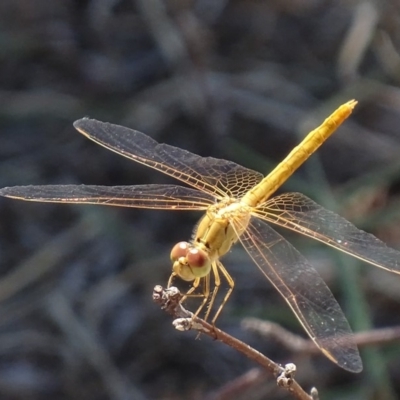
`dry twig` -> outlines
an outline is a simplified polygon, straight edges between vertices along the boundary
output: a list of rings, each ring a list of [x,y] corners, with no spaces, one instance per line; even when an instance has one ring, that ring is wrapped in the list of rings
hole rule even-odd
[[[312,400],[313,398],[303,390],[294,378],[296,369],[294,364],[287,364],[284,368],[248,345],[201,319],[195,316],[189,311],[184,308],[180,302],[183,296],[176,287],[171,287],[165,290],[162,286],[158,285],[154,287],[153,296],[153,300],[162,307],[161,308],[174,317],[173,324],[177,330],[185,331],[190,330],[196,330],[209,336],[216,340],[220,341],[240,352],[252,360],[256,362],[268,371],[272,373],[277,380],[277,384],[281,387],[283,387],[297,399],[302,400]]]

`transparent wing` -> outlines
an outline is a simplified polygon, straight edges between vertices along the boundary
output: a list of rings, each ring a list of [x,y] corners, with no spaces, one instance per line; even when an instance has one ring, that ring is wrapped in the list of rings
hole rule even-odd
[[[240,237],[241,242],[248,253],[263,273],[277,289],[292,309],[310,337],[326,356],[343,368],[352,372],[361,372],[362,364],[357,347],[354,342],[352,333],[346,318],[331,292],[319,275],[301,254],[281,236],[264,222],[252,216],[248,227]],[[233,220],[232,223],[238,233],[243,229],[238,222]]]
[[[299,193],[288,193],[273,198],[268,201],[255,210],[254,214],[263,219],[313,238],[344,252],[349,254],[378,267],[400,274],[400,252],[391,248],[371,234],[370,234],[359,229],[342,217],[332,212],[325,209],[307,197]]]
[[[148,136],[140,132],[124,127],[91,119],[85,118],[75,122],[74,127],[81,133],[95,142],[119,154],[135,161],[153,168],[184,182],[200,190],[221,198],[228,196],[236,198],[240,197],[259,182],[262,178],[261,174],[229,161],[208,157],[202,157],[182,149],[165,144],[160,144]]]
[[[205,210],[216,200],[210,195],[193,189],[175,185],[148,185],[126,186],[110,186],[76,185],[46,185],[42,186],[25,186],[7,187],[0,190],[0,196],[10,197],[23,200],[45,202],[70,203],[80,203],[104,205],[143,208],[178,210]]]

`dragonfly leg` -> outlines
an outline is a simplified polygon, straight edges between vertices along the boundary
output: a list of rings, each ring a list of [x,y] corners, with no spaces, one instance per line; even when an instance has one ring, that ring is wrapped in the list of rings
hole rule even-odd
[[[210,300],[204,319],[207,321],[219,289],[221,282],[219,271],[220,268],[226,278],[226,273],[227,273],[225,269],[222,270],[215,262],[212,266],[215,282],[215,286],[210,297],[210,293],[210,274],[209,274],[202,278],[196,278],[193,282],[192,287],[182,296],[181,303],[183,303],[188,297],[195,298],[202,298],[202,302],[194,314],[194,317],[198,316],[206,304],[209,298]],[[231,280],[227,279],[230,287],[228,294],[224,297],[223,303],[218,310],[217,317],[220,312],[222,307],[226,302],[233,288],[232,278],[228,275]],[[170,287],[176,275],[175,273],[172,273],[168,281],[168,287]],[[202,286],[202,293],[194,293],[200,287],[198,286]],[[216,319],[216,317],[213,317],[213,323]]]
[[[175,277],[176,277],[176,273],[174,272],[172,272],[168,281],[167,288],[170,288],[172,285],[172,283]]]
[[[200,286],[201,278],[196,278],[193,282],[192,286],[186,293],[182,298],[181,302],[185,301],[187,298],[188,297],[203,297],[203,294],[194,293],[199,286]]]
[[[212,266],[212,271],[214,275],[214,288],[211,294],[210,299],[208,306],[208,308],[204,318],[207,322],[207,320],[211,311],[217,295],[221,282],[220,276],[217,263],[213,261]],[[214,323],[215,318],[214,316],[213,321]],[[208,274],[209,278],[210,274]]]
[[[209,297],[210,291],[210,276],[209,274],[203,278],[202,279],[203,289],[203,293],[200,295],[203,296],[203,300],[202,302],[194,314],[194,317],[198,316],[198,315],[206,304]],[[206,321],[207,319],[207,313],[205,319]]]
[[[222,310],[229,298],[234,288],[234,281],[233,279],[221,262],[217,262],[215,266],[224,276],[229,286],[229,288],[223,300],[216,313],[211,322],[214,324],[220,314]],[[219,273],[217,274],[216,274],[214,270],[214,275],[219,277]],[[213,271],[214,267],[213,265]]]
[[[183,297],[181,300],[181,302],[185,301],[188,297],[200,297],[203,299],[202,302],[194,314],[194,318],[195,317],[200,313],[207,301],[209,297],[210,291],[210,277],[208,274],[206,277],[202,278],[196,278],[193,283],[191,288],[188,291]],[[202,293],[194,293],[198,288],[202,283]]]

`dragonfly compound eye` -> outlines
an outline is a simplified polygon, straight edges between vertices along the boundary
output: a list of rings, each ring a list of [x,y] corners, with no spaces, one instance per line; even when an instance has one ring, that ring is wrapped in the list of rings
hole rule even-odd
[[[178,242],[172,249],[170,255],[171,260],[175,262],[182,258],[186,257],[189,249],[189,243],[187,242]]]
[[[173,262],[172,268],[174,273],[182,279],[186,281],[192,281],[198,278],[202,278],[210,273],[211,263],[206,252],[200,249],[195,248],[187,242],[180,242],[174,246],[171,252],[171,259]]]
[[[207,264],[208,260],[207,254],[202,250],[196,248],[192,248],[187,252],[186,257],[187,261],[191,268],[200,268],[204,267]]]

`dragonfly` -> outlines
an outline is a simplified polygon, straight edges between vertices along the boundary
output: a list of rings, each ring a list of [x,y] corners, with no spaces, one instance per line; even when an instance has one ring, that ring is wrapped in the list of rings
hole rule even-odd
[[[223,279],[228,289],[212,320],[213,325],[234,289],[234,280],[220,260],[239,241],[259,269],[284,298],[309,336],[325,355],[339,366],[351,372],[361,372],[362,362],[349,323],[330,290],[316,271],[303,255],[271,227],[271,223],[307,236],[383,269],[400,274],[400,252],[391,248],[371,234],[360,230],[344,218],[326,209],[301,193],[285,193],[272,197],[273,193],[303,164],[350,115],[357,102],[352,100],[337,108],[322,124],[307,135],[272,172],[266,176],[227,160],[199,156],[183,149],[159,143],[141,132],[124,127],[87,118],[77,120],[73,125],[80,133],[100,145],[127,158],[157,170],[186,184],[186,186],[169,184],[155,184],[128,186],[58,185],[6,187],[0,190],[1,196],[30,201],[68,203],[78,203],[151,209],[204,211],[204,215],[195,228],[191,241],[177,243],[171,250],[172,270],[168,288],[177,277],[192,284],[183,297],[203,297],[195,316],[208,304],[204,319],[207,319]]]

